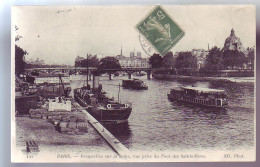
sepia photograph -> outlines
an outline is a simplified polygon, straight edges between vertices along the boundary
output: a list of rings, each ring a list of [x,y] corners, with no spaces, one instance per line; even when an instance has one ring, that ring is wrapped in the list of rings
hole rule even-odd
[[[11,161],[16,163],[75,162],[247,162],[256,162],[256,61],[256,7],[252,5],[126,5],[124,6],[12,6],[11,31],[12,54],[11,89]]]

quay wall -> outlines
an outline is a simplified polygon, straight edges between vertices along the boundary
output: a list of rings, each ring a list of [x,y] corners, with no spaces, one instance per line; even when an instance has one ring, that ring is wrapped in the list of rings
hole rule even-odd
[[[217,70],[219,71],[213,70],[203,70],[185,69],[178,69],[180,70],[172,69],[155,69],[157,70],[153,70],[153,75],[157,74],[170,75],[180,75],[184,76],[201,77],[254,77],[254,70],[248,69],[229,70]]]

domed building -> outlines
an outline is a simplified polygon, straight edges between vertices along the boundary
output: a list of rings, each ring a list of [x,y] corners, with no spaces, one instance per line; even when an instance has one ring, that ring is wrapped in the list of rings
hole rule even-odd
[[[239,40],[241,39],[236,36],[235,35],[234,29],[232,28],[230,36],[225,40],[225,45],[224,43],[223,51],[230,50],[237,50],[241,52],[245,53],[245,51],[246,51],[242,45],[241,41]]]

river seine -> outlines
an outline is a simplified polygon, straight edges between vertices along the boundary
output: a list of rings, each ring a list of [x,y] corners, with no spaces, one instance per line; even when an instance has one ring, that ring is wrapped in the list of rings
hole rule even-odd
[[[128,148],[133,151],[137,150],[142,151],[162,151],[173,150],[177,151],[210,149],[213,150],[228,150],[252,148],[254,144],[254,86],[234,83],[212,82],[197,82],[160,80],[152,79],[147,81],[146,76],[133,78],[139,78],[146,82],[148,86],[148,90],[138,90],[124,89],[120,88],[119,97],[121,102],[130,102],[132,105],[132,111],[127,124],[116,127],[107,127],[115,137],[121,141]],[[178,86],[196,86],[220,89],[226,90],[229,106],[225,111],[214,111],[185,104],[180,104],[176,102],[172,102],[168,100],[167,95],[172,88]],[[127,79],[127,76],[121,77],[114,77],[113,80],[108,80],[108,77],[100,77],[100,82],[103,86],[103,89],[111,96],[118,100],[119,84],[122,84],[122,79]],[[83,86],[87,76],[76,75],[71,77],[71,83],[72,89]]]

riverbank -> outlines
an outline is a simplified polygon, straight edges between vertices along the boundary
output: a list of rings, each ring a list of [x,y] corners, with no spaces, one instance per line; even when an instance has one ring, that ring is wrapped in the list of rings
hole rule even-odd
[[[167,80],[172,79],[187,80],[204,81],[215,81],[226,82],[230,82],[234,83],[250,85],[254,85],[255,81],[255,77],[201,77],[187,76],[177,75],[159,74],[153,74],[153,78],[158,79]]]

